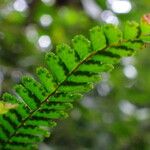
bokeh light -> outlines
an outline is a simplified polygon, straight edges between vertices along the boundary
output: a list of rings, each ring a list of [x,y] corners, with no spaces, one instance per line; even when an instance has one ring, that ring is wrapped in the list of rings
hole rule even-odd
[[[123,70],[124,73],[127,78],[132,79],[136,78],[138,73],[136,69],[133,65],[129,65],[125,66],[125,68]]]
[[[40,36],[40,37],[38,41],[39,46],[43,49],[44,49],[48,48],[51,44],[51,40],[49,36],[47,35],[44,35]]]
[[[13,5],[14,9],[17,11],[22,12],[26,10],[27,10],[28,6],[25,0],[16,0]]]
[[[51,24],[53,20],[51,16],[47,14],[45,14],[40,17],[40,22],[42,26],[47,27]]]
[[[132,7],[131,2],[128,0],[110,0],[108,1],[112,10],[116,13],[129,13],[131,11]]]

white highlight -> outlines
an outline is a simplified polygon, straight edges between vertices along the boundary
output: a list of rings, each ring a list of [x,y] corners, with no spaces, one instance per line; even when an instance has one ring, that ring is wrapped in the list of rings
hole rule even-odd
[[[109,10],[106,10],[101,13],[101,18],[104,22],[113,24],[118,25],[119,23],[119,21],[117,17]]]
[[[97,86],[97,91],[99,95],[103,96],[107,96],[111,90],[110,86],[105,82],[102,83]]]
[[[41,1],[47,5],[51,6],[55,4],[55,0],[43,0]]]
[[[40,22],[42,26],[47,27],[51,24],[53,20],[51,16],[46,14],[42,15],[40,18]]]
[[[133,65],[137,62],[136,61],[134,57],[126,57],[122,58],[122,59],[121,63],[125,66],[129,65]]]
[[[148,108],[143,108],[136,111],[136,116],[138,120],[145,120],[149,118],[150,116],[150,112]]]
[[[127,65],[123,70],[124,73],[127,78],[132,79],[136,78],[138,73],[136,69],[133,65]]]
[[[43,35],[39,38],[38,43],[40,47],[46,49],[44,48],[48,48],[51,44],[51,40],[49,36],[47,35]]]
[[[113,0],[110,5],[111,5],[111,9],[116,13],[129,13],[131,11],[132,7],[131,2],[127,0]]]
[[[83,0],[81,1],[84,8],[87,14],[93,18],[94,19],[100,20],[100,15],[102,11],[101,8],[97,5],[95,1],[91,0]]]
[[[13,5],[14,9],[17,11],[21,12],[25,11],[28,7],[28,6],[25,0],[16,0]]]
[[[107,10],[103,11],[100,7],[101,6],[98,6],[96,2],[94,1],[96,0],[83,0],[81,1],[83,6],[83,7],[88,15],[92,17],[94,19],[99,21],[103,21],[107,23],[116,24],[116,25],[119,24],[119,20],[118,19],[116,15],[115,17],[115,14],[109,10]]]
[[[136,109],[136,107],[132,104],[129,102],[125,100],[124,100],[119,103],[119,107],[122,112],[127,115],[133,115],[135,113]]]

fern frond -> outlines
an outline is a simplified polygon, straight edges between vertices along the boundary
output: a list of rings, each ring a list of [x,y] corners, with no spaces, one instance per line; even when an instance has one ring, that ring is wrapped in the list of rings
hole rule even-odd
[[[5,93],[2,97],[3,101],[9,102],[14,104],[18,103],[19,104],[17,108],[12,110],[5,114],[0,116],[0,149],[5,150],[5,149],[9,150],[32,149],[36,149],[38,143],[42,141],[45,137],[49,136],[49,129],[56,125],[56,119],[64,118],[68,117],[67,110],[72,108],[72,102],[82,97],[82,95],[91,89],[95,83],[101,80],[100,73],[109,71],[113,69],[113,65],[119,62],[120,58],[133,55],[137,50],[142,48],[145,43],[150,42],[150,24],[143,19],[140,24],[133,22],[127,22],[123,32],[117,27],[113,25],[106,25],[101,27],[97,26],[90,30],[90,40],[82,35],[78,35],[73,38],[71,47],[66,44],[62,44],[58,45],[55,52],[50,52],[46,55],[45,60],[48,67],[41,67],[37,68],[36,73],[39,80],[35,80],[33,77],[27,76],[23,76],[20,84],[15,86],[15,95]]]

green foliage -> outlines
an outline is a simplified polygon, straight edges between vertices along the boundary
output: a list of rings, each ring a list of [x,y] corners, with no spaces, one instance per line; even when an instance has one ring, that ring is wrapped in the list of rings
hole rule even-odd
[[[100,80],[101,80],[100,75],[103,72],[107,72],[113,70],[113,65],[119,61],[121,57],[133,55],[137,50],[142,48],[145,43],[150,42],[150,36],[149,23],[143,25],[143,19],[140,25],[133,22],[128,22],[123,32],[118,27],[111,25],[105,25],[101,27],[97,26],[90,30],[90,41],[82,35],[75,36],[72,41],[73,48],[72,48],[65,44],[58,45],[55,52],[51,52],[47,53],[45,58],[47,67],[41,67],[37,68],[37,72],[38,80],[30,76],[22,76],[21,83],[15,86],[15,96],[11,94],[5,93],[2,97],[3,101],[14,103],[19,103],[18,107],[1,116],[0,117],[0,142],[3,143],[0,148],[5,150],[14,149],[36,149],[38,143],[42,141],[45,137],[49,136],[49,129],[55,126],[57,119],[65,118],[68,116],[67,112],[73,105],[70,103],[80,98],[85,93],[92,89],[94,84]]]

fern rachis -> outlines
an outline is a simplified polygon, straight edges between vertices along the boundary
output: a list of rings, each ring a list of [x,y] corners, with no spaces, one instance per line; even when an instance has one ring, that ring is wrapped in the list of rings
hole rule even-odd
[[[144,21],[140,25],[134,22],[127,23],[123,33],[116,27],[112,25],[107,25],[103,27],[97,27],[93,28],[90,32],[90,41],[81,35],[75,37],[72,42],[73,48],[72,50],[68,45],[64,44],[59,45],[56,50],[55,54],[51,52],[46,55],[46,60],[48,68],[40,67],[37,70],[37,74],[39,79],[38,83],[35,79],[27,76],[24,76],[20,85],[15,86],[16,96],[11,95],[7,93],[3,95],[3,100],[8,101],[14,104],[18,102],[20,103],[17,109],[11,110],[7,113],[1,116],[0,117],[0,142],[2,143],[0,146],[1,149],[30,149],[37,145],[44,137],[49,135],[49,131],[47,131],[47,127],[53,127],[55,124],[55,119],[66,117],[67,115],[64,111],[72,107],[71,102],[75,99],[80,97],[84,93],[88,91],[92,88],[93,84],[99,80],[99,73],[106,71],[108,71],[113,68],[113,64],[117,63],[120,58],[124,56],[129,56],[134,54],[137,49],[141,49],[144,44],[150,41],[150,24]]]

